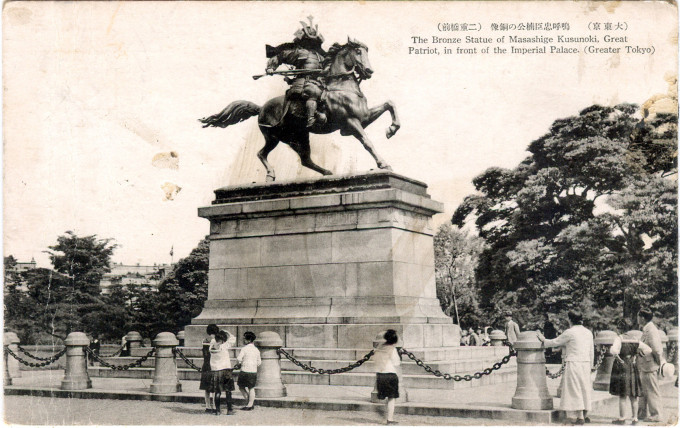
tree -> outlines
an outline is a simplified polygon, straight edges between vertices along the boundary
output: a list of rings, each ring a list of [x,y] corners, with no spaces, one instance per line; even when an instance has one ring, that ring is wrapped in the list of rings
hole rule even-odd
[[[635,105],[624,104],[613,107],[591,106],[576,116],[555,121],[548,133],[530,144],[528,150],[532,154],[512,170],[491,168],[472,181],[480,194],[468,196],[452,217],[452,222],[460,226],[469,221],[475,221],[480,235],[488,245],[481,255],[476,272],[482,307],[489,312],[504,307],[514,308],[529,322],[545,311],[562,312],[591,302],[598,310],[619,307],[622,317],[631,319],[641,305],[650,305],[669,317],[677,308],[677,182],[669,176],[677,173],[677,115],[659,115],[641,121],[635,117],[638,109]]]
[[[448,225],[441,225],[434,237],[435,269],[437,294],[444,312],[449,316],[453,317],[457,324],[478,325],[480,321],[474,269],[484,245],[481,238],[464,233],[459,228]]]

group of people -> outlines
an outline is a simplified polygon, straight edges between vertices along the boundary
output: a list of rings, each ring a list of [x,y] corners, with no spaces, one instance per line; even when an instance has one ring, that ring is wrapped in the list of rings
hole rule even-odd
[[[467,331],[463,330],[461,333],[461,337],[460,346],[489,346],[491,341],[487,331],[488,327],[483,330],[481,328],[473,329],[471,326]]]
[[[221,330],[214,324],[209,324],[206,329],[207,336],[202,346],[203,363],[199,388],[205,392],[205,412],[220,415],[221,411],[221,394],[225,393],[227,409],[226,415],[234,414],[232,394],[234,390],[233,368],[231,364],[230,350],[236,343],[236,337],[225,330]],[[253,332],[248,331],[243,334],[244,345],[236,358],[241,367],[237,382],[239,389],[247,403],[241,410],[249,411],[254,409],[255,389],[257,378],[257,369],[261,363],[260,352],[254,344],[256,336]]]
[[[653,312],[641,309],[637,318],[643,333],[640,338],[631,332],[621,334],[616,340],[610,351],[615,357],[610,380],[610,393],[619,397],[619,418],[614,421],[615,424],[625,424],[626,409],[630,403],[632,418],[632,425],[636,425],[640,419],[650,422],[661,422],[661,400],[658,375],[659,369],[664,363],[660,333],[653,322]],[[591,369],[594,363],[594,344],[592,331],[583,326],[582,315],[576,312],[569,312],[568,316],[570,327],[554,339],[547,339],[539,332],[538,337],[546,348],[561,348],[565,367],[560,388],[560,410],[564,411],[569,422],[579,425],[589,422],[588,413],[591,409],[591,396],[592,392]]]

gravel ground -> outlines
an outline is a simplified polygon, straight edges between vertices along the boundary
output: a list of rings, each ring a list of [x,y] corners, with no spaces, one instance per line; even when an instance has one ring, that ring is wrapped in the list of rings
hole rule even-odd
[[[153,402],[149,401],[52,398],[18,396],[4,396],[4,421],[9,424],[32,425],[278,425],[382,425],[382,415],[374,412],[362,412],[286,409],[257,407],[252,411],[242,411],[236,410],[236,414],[231,416],[222,415],[218,416],[206,414],[202,406],[195,404]],[[451,426],[470,425],[491,425],[510,424],[509,422],[484,419],[404,415],[398,414],[394,417],[402,425],[447,425]],[[669,424],[676,424],[678,420],[678,390],[670,385],[662,389],[664,400],[664,410]],[[591,417],[594,425],[610,425],[612,420],[618,415],[618,406],[614,403],[593,413]]]

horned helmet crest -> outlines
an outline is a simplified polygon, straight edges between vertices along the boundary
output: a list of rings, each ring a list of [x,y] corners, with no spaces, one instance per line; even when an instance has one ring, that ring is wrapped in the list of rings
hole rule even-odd
[[[301,41],[306,40],[318,42],[320,46],[324,41],[324,37],[319,33],[318,28],[318,24],[314,25],[313,22],[313,16],[308,16],[309,24],[305,23],[304,21],[300,21],[302,27],[294,33],[295,41]]]

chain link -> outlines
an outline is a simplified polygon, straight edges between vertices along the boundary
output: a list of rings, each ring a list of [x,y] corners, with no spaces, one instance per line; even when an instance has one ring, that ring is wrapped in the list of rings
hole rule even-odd
[[[598,355],[597,361],[595,365],[591,370],[591,372],[593,372],[597,371],[600,366],[601,365],[608,350],[606,346],[602,346]]]
[[[110,355],[104,355],[100,353],[99,355],[100,357],[109,358],[115,357],[119,355],[122,351],[124,348],[124,346],[122,346],[112,354]]]
[[[22,364],[29,367],[38,368],[45,367],[55,362],[60,358],[67,352],[65,347],[63,350],[41,363],[34,363],[24,360],[13,352],[12,350],[5,346],[4,348],[5,352],[5,355],[9,354]]]
[[[176,356],[178,356],[191,368],[200,372],[203,370],[199,367],[194,364],[189,358],[184,355],[182,351],[178,348],[173,348],[173,352],[174,352]]]
[[[84,347],[84,349],[93,359],[97,361],[103,366],[110,368],[114,370],[118,370],[122,371],[141,366],[143,363],[155,353],[156,349],[152,348],[146,355],[135,361],[129,364],[121,366],[110,364],[105,361],[99,356],[95,354],[93,350],[88,347]]]
[[[17,345],[17,349],[24,354],[29,357],[35,360],[40,361],[46,362],[47,361],[51,361],[54,356],[43,358],[45,357],[40,357],[33,355],[19,345]],[[65,350],[67,348],[63,348],[61,352]]]
[[[317,368],[306,364],[301,362],[295,358],[282,348],[277,349],[277,354],[282,355],[299,367],[307,371],[317,374],[336,374],[348,372],[360,366],[370,359],[373,354],[374,354],[374,350],[372,350],[366,354],[363,358],[345,367],[337,369],[327,369]]]
[[[551,373],[550,372],[546,367],[546,376],[550,378],[551,379],[556,379],[560,377],[564,372],[566,368],[566,362],[563,362],[558,372],[554,373],[555,374]]]
[[[498,370],[505,364],[507,364],[516,353],[510,345],[510,349],[508,355],[504,356],[500,361],[493,364],[492,367],[484,369],[480,372],[476,372],[473,374],[457,375],[452,375],[447,373],[443,373],[440,371],[431,367],[418,358],[411,352],[403,348],[399,349],[399,353],[403,355],[407,355],[410,359],[416,362],[416,365],[422,368],[427,372],[432,374],[437,377],[440,377],[446,380],[461,381],[470,381],[473,379],[479,379],[485,375],[490,375],[493,371]]]

